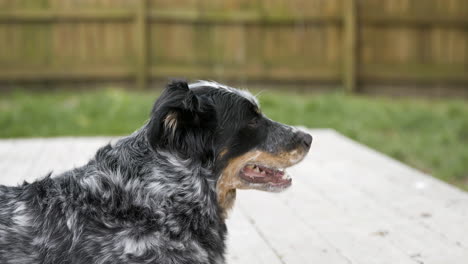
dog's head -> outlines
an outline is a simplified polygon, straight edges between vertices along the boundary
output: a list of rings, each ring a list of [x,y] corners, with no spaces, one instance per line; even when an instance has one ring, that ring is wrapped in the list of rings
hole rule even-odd
[[[235,195],[235,189],[254,189],[277,192],[283,190],[291,185],[291,179],[284,169],[301,161],[309,150],[312,140],[311,136],[292,127],[270,120],[260,111],[257,99],[248,92],[238,90],[213,82],[203,81],[189,85],[182,81],[176,81],[169,84],[154,105],[148,131],[148,139],[154,149],[170,151],[185,159],[196,160],[201,163],[210,164],[217,178],[218,195],[222,203],[230,203],[229,196]]]

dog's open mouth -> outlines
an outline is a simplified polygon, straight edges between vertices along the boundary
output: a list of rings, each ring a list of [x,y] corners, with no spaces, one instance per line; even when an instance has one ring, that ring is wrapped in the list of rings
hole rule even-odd
[[[277,168],[273,168],[257,164],[247,164],[240,172],[240,177],[245,180],[251,183],[263,184],[267,184],[279,187],[286,187],[291,185],[292,180],[288,174],[286,173],[284,169]]]

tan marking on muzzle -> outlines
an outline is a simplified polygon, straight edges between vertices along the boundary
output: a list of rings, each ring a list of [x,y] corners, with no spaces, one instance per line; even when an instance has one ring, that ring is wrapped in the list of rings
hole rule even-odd
[[[218,202],[222,210],[222,215],[223,219],[226,219],[228,211],[233,207],[236,196],[236,189],[251,189],[249,185],[240,179],[239,173],[243,167],[249,163],[254,163],[272,167],[281,168],[289,167],[297,163],[303,159],[307,151],[297,149],[290,152],[286,152],[273,155],[273,154],[257,150],[248,152],[243,155],[231,159],[226,167],[222,172],[217,184],[217,192]]]
[[[239,172],[246,163],[254,158],[259,155],[256,151],[253,152],[249,152],[241,156],[231,159],[226,167],[222,172],[220,177],[217,183],[217,192],[218,202],[222,210],[222,218],[226,219],[228,211],[233,207],[236,195],[236,189],[243,185],[238,176]]]
[[[265,152],[259,152],[259,155],[251,162],[255,162],[267,166],[279,168],[286,168],[298,163],[305,157],[306,151],[304,150],[298,150],[296,149],[290,152],[285,152],[273,155],[273,154]]]

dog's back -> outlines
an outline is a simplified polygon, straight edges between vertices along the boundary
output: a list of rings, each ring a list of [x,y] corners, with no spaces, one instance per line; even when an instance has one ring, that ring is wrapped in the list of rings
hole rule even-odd
[[[210,196],[210,192],[206,191],[199,197],[192,195],[198,187],[197,179],[203,181],[204,177],[191,170],[177,166],[175,157],[156,157],[145,153],[144,134],[138,133],[118,141],[115,146],[108,145],[98,150],[94,158],[84,166],[53,177],[48,176],[38,181],[17,187],[0,186],[0,239],[0,264],[113,263],[223,263],[223,241],[226,228],[215,213],[210,216],[204,215],[203,207],[216,211],[215,200],[206,197]],[[135,146],[139,147],[138,152],[142,155],[126,156]]]
[[[70,246],[71,233],[67,230],[65,225],[61,225],[65,218],[62,212],[61,202],[58,195],[59,190],[55,181],[48,176],[43,179],[33,183],[15,187],[0,186],[0,203],[2,206],[0,209],[0,263],[4,264],[17,263],[31,264],[40,263],[54,263],[55,260],[66,259],[67,250]]]
[[[30,253],[34,252],[32,245],[30,219],[25,202],[19,199],[22,195],[24,187],[12,187],[0,186],[0,258],[0,263],[33,263],[38,260],[35,255]]]

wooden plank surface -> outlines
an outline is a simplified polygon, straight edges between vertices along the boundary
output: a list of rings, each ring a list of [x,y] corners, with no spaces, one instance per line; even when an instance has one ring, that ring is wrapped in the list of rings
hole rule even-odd
[[[285,193],[275,194],[253,191],[239,191],[236,205],[229,218],[228,263],[263,263],[268,264],[323,263],[363,264],[388,263],[465,264],[468,257],[468,194],[357,143],[331,130],[311,130],[314,140],[311,151],[303,163],[289,170],[293,177],[293,186]],[[31,181],[53,170],[54,174],[85,163],[93,154],[98,147],[116,138],[68,138],[0,140],[0,184],[14,185],[25,180]]]

